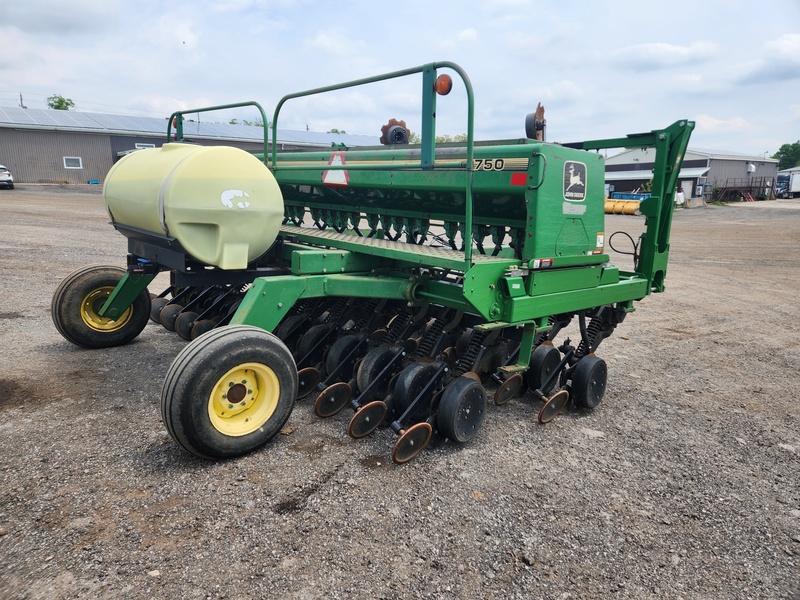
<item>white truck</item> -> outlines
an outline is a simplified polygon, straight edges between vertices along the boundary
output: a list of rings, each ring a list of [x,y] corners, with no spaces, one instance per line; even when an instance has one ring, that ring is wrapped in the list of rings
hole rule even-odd
[[[800,167],[793,167],[795,168],[785,170],[778,172],[776,184],[776,196],[780,198],[789,198],[800,197]]]

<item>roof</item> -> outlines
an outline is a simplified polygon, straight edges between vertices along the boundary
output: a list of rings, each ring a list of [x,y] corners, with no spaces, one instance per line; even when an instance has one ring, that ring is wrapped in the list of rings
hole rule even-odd
[[[715,160],[735,160],[753,162],[778,163],[778,159],[766,158],[762,155],[756,156],[738,153],[729,151],[688,148],[684,157],[684,161],[708,159]],[[641,162],[653,162],[655,159],[655,148],[633,148],[607,158],[605,163],[615,165],[626,164],[634,162],[634,158]]]
[[[800,173],[800,165],[798,166],[797,166],[778,171],[779,174],[783,174]]]
[[[616,171],[606,172],[604,181],[642,180],[648,180],[652,178],[653,174],[652,170],[637,170],[633,171]],[[709,172],[709,167],[682,168],[679,174],[679,179],[691,179],[705,176]]]
[[[72,132],[132,135],[163,136],[166,140],[167,124],[167,117],[159,118],[45,109],[24,109],[16,107],[0,107],[0,127],[9,127],[42,130],[55,130]],[[264,128],[237,124],[221,123],[199,119],[194,121],[185,119],[183,127],[185,137],[201,139],[219,139],[254,142],[263,142]],[[312,146],[328,146],[332,143],[342,143],[348,146],[379,145],[379,135],[372,136],[315,132],[309,131],[278,129],[277,140],[283,143],[306,144]]]

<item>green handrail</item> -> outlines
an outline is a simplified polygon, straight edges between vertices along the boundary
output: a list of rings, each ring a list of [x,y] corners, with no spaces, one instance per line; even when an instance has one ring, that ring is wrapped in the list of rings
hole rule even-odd
[[[464,233],[464,249],[465,273],[472,265],[472,246],[473,200],[472,193],[474,169],[473,165],[474,143],[474,96],[471,83],[465,71],[457,64],[447,61],[442,61],[342,83],[289,94],[280,99],[275,109],[272,121],[272,144],[271,167],[274,172],[279,168],[277,157],[277,129],[280,110],[288,100],[399,78],[419,73],[423,73],[423,100],[421,158],[419,162],[405,162],[400,165],[393,165],[393,168],[410,168],[432,169],[437,166],[434,160],[435,136],[435,105],[436,93],[434,86],[437,68],[446,68],[456,72],[463,81],[467,95],[467,157],[465,169],[467,175],[466,182]],[[460,168],[462,164],[449,161],[438,166],[448,168]],[[280,167],[291,170],[302,170],[306,167],[297,165]],[[330,170],[341,170],[353,167],[330,165]]]
[[[259,103],[254,101],[243,102],[230,104],[213,106],[190,110],[176,111],[169,117],[167,131],[167,137],[168,141],[172,141],[172,132],[173,122],[175,123],[176,135],[177,140],[183,140],[183,115],[187,114],[191,114],[251,106],[256,107],[259,111],[262,118],[264,134],[264,156],[267,156],[268,148],[268,123],[265,111]]]

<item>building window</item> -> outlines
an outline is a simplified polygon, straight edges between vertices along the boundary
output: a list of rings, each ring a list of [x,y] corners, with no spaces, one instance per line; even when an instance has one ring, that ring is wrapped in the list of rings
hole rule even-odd
[[[143,143],[135,143],[135,148],[138,149],[150,149],[155,148],[155,144]]]
[[[64,165],[64,169],[83,169],[81,157],[63,157]]]

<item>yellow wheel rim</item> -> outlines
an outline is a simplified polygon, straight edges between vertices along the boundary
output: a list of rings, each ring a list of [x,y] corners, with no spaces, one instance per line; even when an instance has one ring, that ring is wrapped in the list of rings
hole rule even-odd
[[[225,435],[234,436],[244,436],[257,430],[269,420],[277,408],[280,395],[280,384],[275,373],[271,368],[259,363],[245,363],[231,369],[220,378],[215,385],[208,400],[208,409],[209,417],[214,428]]]
[[[85,325],[93,330],[100,332],[108,332],[117,330],[125,326],[132,316],[132,307],[128,307],[116,320],[101,316],[97,313],[114,290],[114,286],[104,286],[94,290],[85,296],[81,304],[81,316]]]

